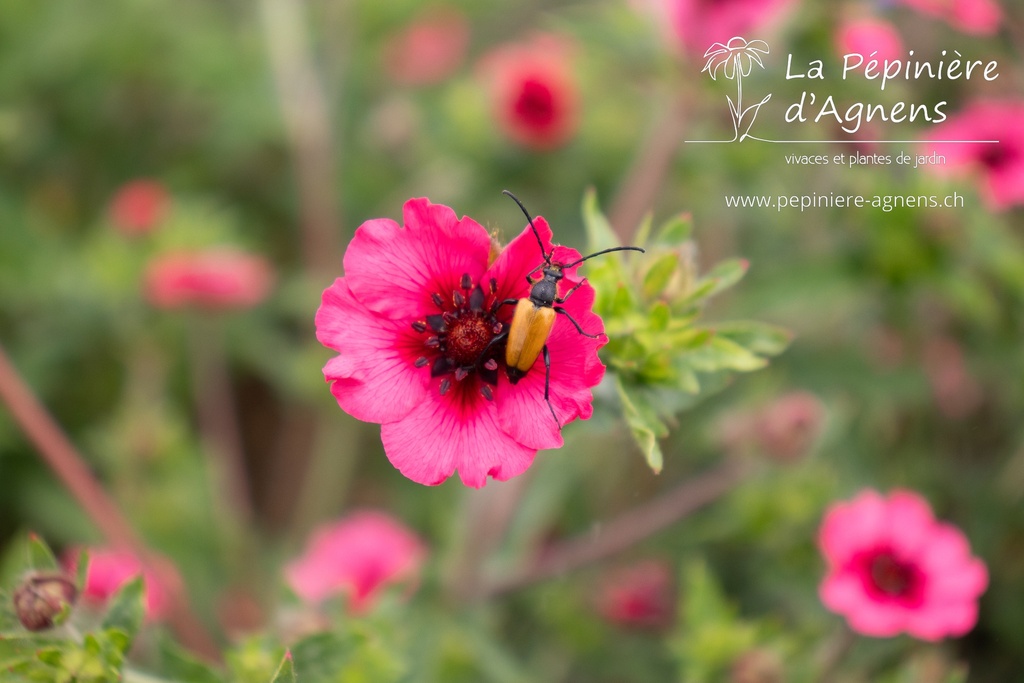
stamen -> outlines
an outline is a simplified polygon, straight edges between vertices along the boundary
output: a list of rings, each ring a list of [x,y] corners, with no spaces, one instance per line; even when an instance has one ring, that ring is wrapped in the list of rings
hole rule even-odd
[[[460,283],[462,289],[469,290],[472,286],[472,281],[470,275],[466,273],[462,275]]]
[[[417,332],[421,333],[426,331],[427,327],[426,323],[422,321],[414,321],[412,324],[412,328]]]
[[[496,370],[498,366],[497,361],[493,358],[487,360],[484,364],[484,368],[490,371]]]
[[[465,304],[466,301],[464,296],[459,292],[454,290],[453,295],[453,300],[457,308],[462,308]]]
[[[450,381],[447,377],[441,381],[439,389],[440,395],[444,396],[449,389],[451,385]]]
[[[464,380],[468,375],[468,371],[464,367],[456,368],[454,375],[456,381],[458,382]]]
[[[432,293],[431,298],[434,304],[439,308],[443,310],[444,308],[444,303],[443,299],[440,294],[435,292],[436,293]]]
[[[425,357],[421,356],[414,362],[414,366],[418,368],[423,367],[430,361]]]
[[[475,312],[480,312],[483,310],[483,306],[485,299],[485,295],[482,289],[478,286],[471,292],[469,300],[470,309]]]
[[[435,336],[431,336],[425,341],[425,345],[429,348],[439,348],[441,343],[439,337]]]
[[[490,388],[487,384],[482,384],[479,392],[483,395],[486,400],[491,401],[493,400],[493,394]]]

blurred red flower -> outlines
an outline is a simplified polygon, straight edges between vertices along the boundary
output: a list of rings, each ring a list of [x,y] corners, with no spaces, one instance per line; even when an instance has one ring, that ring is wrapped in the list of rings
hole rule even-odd
[[[981,35],[996,34],[1003,19],[1003,12],[996,0],[900,0],[906,5],[922,13],[945,21],[962,32]]]
[[[872,58],[881,61],[899,59],[905,54],[903,43],[899,33],[890,22],[871,17],[861,17],[842,22],[836,31],[835,42],[840,56],[848,54],[861,54],[866,62]]]
[[[865,490],[851,501],[834,504],[827,512],[819,533],[819,545],[828,565],[828,572],[820,587],[820,597],[827,608],[844,616],[853,630],[867,636],[888,637],[904,632],[919,639],[931,641],[967,633],[977,622],[979,597],[987,587],[988,577],[985,563],[971,555],[967,540],[961,531],[951,525],[936,521],[928,504],[920,495],[909,491],[895,491],[886,498],[874,490]]]
[[[793,4],[795,0],[664,0],[668,5],[669,20],[678,38],[688,52],[699,57],[708,47],[716,42],[726,44],[734,37],[755,38],[763,36],[749,34],[763,32]]]
[[[610,571],[603,579],[597,597],[597,610],[609,622],[628,628],[657,629],[670,626],[674,618],[676,597],[672,572],[667,563],[656,560],[646,560]]]
[[[939,154],[945,158],[945,164],[931,164],[927,168],[941,174],[956,173],[967,170],[975,170],[981,173],[983,196],[992,210],[1004,210],[1016,205],[1024,204],[1024,101],[981,101],[970,105],[937,126],[924,144],[923,155]],[[996,140],[998,143],[954,144],[940,144],[940,140]]]
[[[285,578],[292,590],[305,602],[315,604],[336,595],[347,595],[349,609],[354,613],[364,613],[371,608],[381,590],[392,584],[416,584],[427,552],[425,546],[413,532],[385,513],[367,510],[353,513],[334,523],[323,526],[314,531],[302,556],[290,563],[285,569]]]
[[[505,134],[517,143],[536,150],[548,150],[565,144],[575,133],[578,121],[578,89],[570,64],[570,46],[566,38],[542,33],[522,43],[505,45],[492,51],[481,60],[480,73],[487,84],[495,117]]]
[[[88,548],[88,567],[82,597],[85,601],[97,607],[101,607],[125,584],[136,577],[142,576],[145,584],[145,601],[146,619],[150,621],[160,621],[169,611],[171,606],[169,589],[161,583],[156,574],[145,568],[137,556],[129,551],[102,548]],[[72,551],[65,563],[72,575],[77,571],[78,551]]]
[[[204,251],[181,251],[165,253],[154,258],[147,266],[145,276],[145,295],[150,303],[159,308],[172,309],[190,306],[213,309],[249,308],[262,302],[269,293],[273,279],[272,267],[263,257],[228,247],[221,247]]]
[[[153,180],[140,179],[127,183],[119,188],[111,200],[108,211],[111,221],[117,229],[128,235],[145,234],[155,229],[164,218],[170,206],[170,195],[162,184]]]
[[[487,230],[467,216],[459,219],[451,208],[420,198],[405,202],[403,227],[388,219],[369,220],[359,227],[344,256],[345,275],[326,290],[316,317],[317,339],[338,353],[322,370],[340,407],[359,420],[381,423],[381,437],[387,457],[408,479],[427,485],[438,485],[457,471],[464,485],[480,488],[492,477],[502,482],[527,470],[539,449],[562,446],[561,425],[593,414],[591,388],[599,383],[605,370],[596,352],[605,342],[601,319],[592,311],[595,290],[584,281],[563,307],[595,339],[580,335],[569,320],[557,320],[546,343],[550,353],[550,407],[545,400],[545,366],[540,357],[527,375],[514,384],[507,377],[502,335],[512,318],[512,306],[498,306],[504,300],[526,298],[531,290],[525,276],[537,272],[543,257],[537,239],[528,227],[492,261],[491,238]],[[556,263],[571,263],[581,256],[573,249],[551,246],[551,229],[542,217],[533,219],[544,248]],[[565,268],[559,291],[563,295],[579,281],[576,266]]]
[[[464,58],[469,42],[469,23],[460,11],[452,7],[431,7],[422,12],[404,28],[386,41],[384,48],[384,66],[389,76],[398,83],[412,85],[426,85],[442,81],[456,70]]]

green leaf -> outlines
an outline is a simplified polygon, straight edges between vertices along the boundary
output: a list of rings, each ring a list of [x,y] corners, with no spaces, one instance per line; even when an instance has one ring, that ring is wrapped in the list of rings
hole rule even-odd
[[[664,463],[663,454],[658,443],[658,438],[667,435],[668,430],[657,416],[655,411],[638,395],[628,390],[620,377],[616,377],[616,385],[623,408],[624,416],[633,436],[647,463],[654,473],[660,473]]]
[[[688,213],[684,213],[676,216],[671,219],[662,226],[655,240],[657,244],[668,246],[677,246],[689,240],[693,229],[692,215]]]
[[[696,370],[707,372],[728,369],[740,371],[750,371],[760,369],[767,365],[767,361],[734,342],[721,336],[713,336],[706,345],[694,351],[686,357],[686,362]]]
[[[55,557],[50,549],[43,539],[34,533],[30,533],[28,541],[28,554],[29,552],[28,566],[34,570],[58,570],[60,567]]]
[[[659,301],[651,308],[649,321],[651,331],[656,332],[662,332],[667,330],[671,319],[671,311],[667,304]]]
[[[271,680],[271,683],[297,683],[297,679],[293,659],[290,651],[286,651],[278,668]]]
[[[793,337],[792,333],[781,327],[755,321],[733,321],[714,325],[718,336],[726,338],[755,353],[762,356],[775,356],[783,352],[792,341]]]
[[[642,286],[642,295],[647,300],[653,299],[663,292],[671,280],[679,265],[679,255],[673,251],[661,256],[652,264],[645,274]]]
[[[211,666],[195,658],[168,636],[160,639],[159,648],[161,667],[161,673],[165,677],[190,683],[224,683],[226,677]]]
[[[745,275],[749,269],[749,262],[745,259],[730,259],[717,264],[701,279],[711,281],[716,284],[704,298],[709,298],[731,287],[740,281]]]
[[[336,633],[325,632],[315,634],[302,639],[292,646],[291,652],[297,667],[302,673],[304,683],[330,683],[340,680],[339,674],[345,668],[352,656],[352,642]]]
[[[634,244],[641,246],[646,245],[649,239],[652,228],[653,218],[650,212],[644,215],[644,216],[640,225],[637,230],[634,240]]]
[[[584,195],[582,210],[584,224],[588,240],[589,247],[593,252],[614,247],[621,246],[618,238],[607,219],[601,211],[598,202],[595,188],[588,188]]]
[[[111,600],[102,622],[102,629],[116,629],[124,633],[128,638],[129,645],[142,625],[145,609],[144,600],[145,588],[142,576],[133,579],[122,586]]]

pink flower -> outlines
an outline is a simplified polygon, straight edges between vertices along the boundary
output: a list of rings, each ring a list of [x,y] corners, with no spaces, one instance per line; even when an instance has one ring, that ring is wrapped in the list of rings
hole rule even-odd
[[[565,144],[576,132],[578,115],[578,95],[576,83],[569,65],[569,46],[565,40],[556,36],[539,35],[524,43],[503,46],[493,51],[482,60],[480,71],[488,86],[494,113],[498,123],[507,136],[519,144],[538,150],[548,150]]]
[[[162,254],[148,264],[145,276],[145,294],[150,303],[158,308],[173,309],[191,306],[214,309],[247,308],[260,304],[269,293],[273,278],[271,267],[264,258],[227,247],[197,252],[182,251]]]
[[[963,533],[953,526],[936,521],[927,502],[918,494],[908,491],[895,491],[886,498],[874,491],[865,490],[851,501],[835,504],[828,510],[819,533],[819,544],[828,564],[828,573],[820,587],[820,597],[827,608],[845,616],[851,628],[864,635],[887,638],[905,631],[915,638],[931,641],[967,633],[977,621],[978,599],[987,586],[987,571],[983,562],[970,554],[969,545]]]
[[[851,54],[861,54],[866,61],[873,58],[880,61],[900,59],[905,53],[901,37],[893,25],[883,20],[867,17],[844,21],[838,28],[835,39],[837,49],[840,55]]]
[[[796,391],[781,396],[762,410],[756,418],[754,429],[756,443],[771,457],[782,462],[793,462],[809,451],[820,432],[825,415],[824,407],[819,399],[809,392]]]
[[[501,301],[529,296],[528,274],[535,273],[543,260],[537,240],[528,227],[490,263],[491,240],[487,230],[468,217],[459,220],[451,208],[412,198],[404,206],[404,228],[388,218],[368,221],[358,229],[344,256],[345,275],[326,290],[316,318],[318,340],[339,353],[323,369],[341,408],[358,419],[381,424],[383,446],[391,463],[412,481],[436,486],[457,471],[466,486],[482,487],[489,476],[504,481],[527,470],[538,449],[561,447],[560,425],[592,415],[591,388],[601,380],[605,369],[595,352],[605,341],[601,319],[591,311],[595,291],[584,283],[563,306],[587,333],[602,335],[597,340],[585,337],[559,315],[547,343],[550,354],[550,399],[558,424],[544,399],[545,369],[542,359],[515,385],[506,378],[503,337],[514,309]],[[554,247],[553,262],[568,263],[580,257],[574,249]],[[534,221],[546,250],[551,250],[551,230],[543,218]],[[566,269],[559,291],[563,294],[579,281],[574,267]]]
[[[401,31],[388,39],[384,47],[384,66],[390,77],[396,82],[411,85],[426,85],[442,81],[456,69],[464,58],[469,42],[469,25],[463,14],[453,7],[436,7],[424,11]]]
[[[597,610],[608,621],[624,627],[647,629],[658,629],[671,625],[675,612],[675,590],[671,570],[666,563],[655,560],[647,560],[628,566],[621,567],[609,573],[602,582],[597,599]]]
[[[155,573],[144,567],[141,561],[130,551],[105,548],[88,548],[88,566],[82,598],[100,608],[125,584],[136,577],[142,576],[145,584],[145,597],[146,619],[150,621],[160,621],[171,609],[170,592],[160,581]],[[78,552],[72,552],[65,563],[72,575],[76,572]]]
[[[363,613],[370,609],[381,590],[392,584],[417,583],[426,552],[425,546],[415,534],[387,514],[374,511],[358,511],[337,522],[320,527],[311,536],[304,554],[286,567],[285,578],[292,590],[304,601],[315,604],[335,595],[348,595],[348,605],[353,613]]]
[[[929,155],[935,153],[945,157],[945,165],[928,165],[938,173],[955,173],[966,170],[975,170],[981,174],[983,197],[993,210],[1004,210],[1014,205],[1024,204],[1024,101],[981,101],[971,105],[937,126],[925,144],[922,154]],[[999,143],[955,144],[940,144],[940,140],[995,140]]]
[[[114,226],[127,235],[145,234],[154,229],[164,219],[170,204],[170,195],[161,183],[151,180],[136,180],[123,185],[112,198],[108,211]]]
[[[989,35],[997,32],[1003,17],[1002,8],[993,0],[901,0],[904,4],[922,13],[945,21],[962,32],[981,35]]]
[[[763,31],[793,4],[793,0],[665,0],[669,6],[669,20],[678,38],[689,53],[701,56],[709,46],[717,42],[725,44],[733,38]]]

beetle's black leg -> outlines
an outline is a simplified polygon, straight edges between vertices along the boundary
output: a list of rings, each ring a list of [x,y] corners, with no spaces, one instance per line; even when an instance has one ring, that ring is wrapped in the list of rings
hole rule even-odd
[[[556,307],[552,307],[555,313],[563,315],[572,323],[580,334],[589,338],[599,338],[601,335],[590,334],[584,331],[576,320],[570,315],[566,309]]]
[[[559,422],[549,398],[549,388],[551,364],[550,355],[547,346],[545,345],[542,350],[545,367],[545,385],[544,398],[560,432],[562,426]]]
[[[563,303],[582,285],[588,281],[584,278],[565,293],[563,297],[556,297],[554,301],[557,303]]]
[[[516,304],[519,302],[519,299],[510,298],[504,300],[500,302],[495,303],[492,307],[491,312],[493,313],[498,311],[501,307],[505,305]]]

